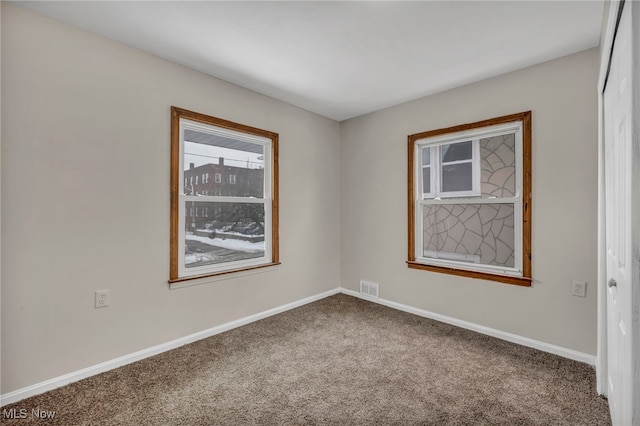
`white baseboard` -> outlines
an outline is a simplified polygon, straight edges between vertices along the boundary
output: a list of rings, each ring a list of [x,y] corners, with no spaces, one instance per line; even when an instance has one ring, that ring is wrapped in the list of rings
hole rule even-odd
[[[336,288],[331,290],[252,315],[180,338],[92,366],[26,387],[0,396],[0,406],[4,406],[57,388],[125,365],[150,357],[205,338],[293,309],[339,293],[341,288]]]
[[[591,355],[566,348],[495,329],[421,309],[379,298],[373,298],[352,290],[340,288],[340,292],[352,296],[393,308],[402,311],[406,312],[463,328],[494,337],[524,346],[533,348],[560,356],[566,358],[596,366],[596,356]]]
[[[387,300],[370,297],[354,291],[339,287],[334,289],[233,321],[133,353],[73,372],[23,388],[0,396],[0,406],[4,406],[104,372],[144,359],[193,342],[263,319],[310,303],[340,293],[356,297],[403,311],[481,333],[514,343],[533,348],[592,365],[596,365],[596,357],[591,355],[483,326]]]

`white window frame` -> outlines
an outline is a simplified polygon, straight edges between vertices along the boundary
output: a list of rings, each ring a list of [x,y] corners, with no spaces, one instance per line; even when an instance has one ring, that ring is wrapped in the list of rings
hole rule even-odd
[[[235,174],[231,174],[230,176],[229,174],[229,183],[232,184],[236,184],[236,176]]]
[[[429,147],[422,147],[421,149],[417,149],[417,155],[419,155],[420,171],[418,179],[419,179],[420,185],[421,190],[423,199],[431,198],[435,198],[436,194],[435,187],[435,173],[433,161],[431,159],[434,155],[433,148]],[[429,167],[430,185],[429,192],[424,192],[424,169]],[[430,163],[427,165],[423,165],[423,157],[422,152],[424,149],[428,149],[430,153]]]
[[[242,203],[256,203],[264,205],[265,213],[265,238],[264,242],[265,252],[263,256],[255,258],[217,264],[192,267],[186,268],[184,255],[178,256],[179,275],[184,277],[204,275],[219,272],[246,268],[267,263],[271,258],[271,227],[266,224],[271,224],[271,166],[271,139],[260,137],[201,123],[186,119],[180,119],[180,172],[184,173],[183,163],[184,159],[184,134],[187,129],[252,143],[262,145],[264,152],[264,191],[263,198],[257,198],[201,195],[195,196],[180,194],[179,235],[178,243],[179,253],[185,254],[185,227],[186,219],[183,208],[188,201],[205,202]],[[199,209],[196,207],[196,218]]]
[[[509,123],[485,127],[417,140],[414,146],[414,156],[417,160],[414,164],[414,182],[416,182],[414,194],[415,240],[415,261],[427,265],[518,277],[523,277],[523,235],[522,231],[523,215],[522,194],[523,152],[523,121],[517,121]],[[476,263],[472,259],[460,254],[428,251],[424,250],[424,231],[422,217],[422,210],[426,205],[467,204],[512,204],[514,208],[514,267],[509,267]],[[474,190],[444,193],[436,191],[432,197],[426,197],[423,192],[422,167],[422,149],[426,147],[432,148],[453,143],[469,141],[474,141],[473,160],[478,173],[474,172]],[[479,145],[479,139],[514,133],[515,137],[515,153],[516,173],[515,192],[514,197],[496,198],[498,197],[481,198],[480,178],[481,164]],[[431,188],[440,188],[437,173],[435,178],[438,182],[434,185],[433,167],[434,161],[432,150],[431,155],[431,165],[432,169]],[[440,156],[435,162],[440,166]],[[472,262],[460,261],[464,259]]]
[[[425,167],[430,167],[430,192],[422,192],[423,199],[434,198],[438,199],[452,197],[468,197],[481,196],[481,190],[480,186],[481,176],[481,163],[479,143],[479,138],[467,140],[460,140],[451,142],[423,144],[417,153],[421,167],[421,172]],[[442,191],[443,175],[442,169],[444,165],[465,164],[470,162],[472,166],[472,189],[467,191]],[[467,160],[462,160],[450,162],[442,162],[441,147],[459,142],[472,142],[472,158]],[[426,165],[422,164],[422,149],[430,149],[430,164]],[[422,187],[424,182],[421,174],[420,179],[420,186]]]
[[[222,177],[221,173],[215,173],[215,183],[221,183],[222,181]]]

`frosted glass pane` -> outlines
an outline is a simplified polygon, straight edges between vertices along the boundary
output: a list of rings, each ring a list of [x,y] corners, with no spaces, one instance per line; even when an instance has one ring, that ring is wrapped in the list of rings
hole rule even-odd
[[[424,256],[429,257],[500,266],[513,267],[515,262],[514,255],[515,240],[514,233],[514,205],[506,204],[432,205],[424,206],[422,211],[423,229],[423,242]]]
[[[480,139],[481,175],[481,183],[480,183],[482,195],[486,197],[513,197],[516,193],[515,176],[516,178],[515,145],[515,134],[509,134]]]

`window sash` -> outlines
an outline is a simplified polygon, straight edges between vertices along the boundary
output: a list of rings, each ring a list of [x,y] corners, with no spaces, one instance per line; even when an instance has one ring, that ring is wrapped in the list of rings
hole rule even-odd
[[[416,218],[415,241],[415,259],[420,262],[428,265],[450,267],[481,272],[497,273],[516,276],[522,276],[523,270],[522,246],[523,242],[522,238],[523,234],[522,229],[523,218],[522,199],[520,196],[506,198],[487,198],[483,199],[473,198],[468,198],[437,200],[417,200],[415,206],[414,213]],[[423,207],[429,205],[467,205],[470,204],[512,204],[514,208],[514,268],[479,263],[459,262],[452,259],[434,258],[424,256],[424,229],[422,217]]]
[[[431,165],[422,166],[423,171],[428,168],[429,170],[430,182],[430,186],[429,191],[425,191],[424,187],[424,172],[419,175],[420,187],[420,191],[423,195],[423,199],[426,198],[435,198],[435,188],[434,190],[435,182],[435,172],[434,167],[430,164]]]
[[[272,175],[271,167],[272,163],[271,145],[272,141],[264,137],[250,135],[217,127],[212,125],[207,125],[186,119],[180,119],[179,152],[179,180],[184,180],[184,134],[186,129],[211,134],[222,136],[263,146],[264,165],[264,173],[263,182],[264,186],[263,197],[267,199],[272,197],[271,189]],[[222,183],[222,177],[220,172],[215,172],[215,183]],[[229,175],[234,177],[235,184],[235,175]]]
[[[194,130],[205,133],[229,137],[234,139],[262,145],[264,158],[263,198],[215,196],[192,195],[180,194],[179,229],[178,252],[178,268],[180,276],[185,277],[238,269],[263,264],[271,258],[272,251],[271,236],[271,161],[271,140],[256,136],[252,136],[220,128],[215,126],[199,123],[186,119],[180,119],[180,148],[179,181],[184,180],[184,153],[185,143],[184,139],[185,129]],[[265,256],[257,258],[196,267],[186,268],[184,255],[186,234],[185,227],[185,204],[191,201],[211,201],[227,203],[263,203],[265,207]],[[229,183],[231,183],[231,176],[236,177],[229,174]],[[216,183],[218,174],[216,173]]]
[[[178,241],[178,265],[180,276],[185,277],[196,276],[225,271],[241,269],[264,264],[272,258],[272,227],[268,226],[272,221],[272,204],[271,200],[265,199],[250,199],[239,197],[186,196],[182,196],[179,208],[179,221],[180,237]],[[265,217],[264,236],[265,253],[264,256],[255,258],[209,265],[199,266],[187,268],[185,263],[186,231],[185,231],[187,204],[192,201],[212,201],[232,204],[233,203],[257,203],[264,204]]]
[[[417,167],[420,167],[420,171],[425,168],[430,167],[430,192],[425,192],[423,186],[424,184],[422,175],[417,177],[418,187],[418,193],[421,193],[423,199],[434,198],[481,196],[480,180],[481,176],[481,164],[479,138],[459,138],[435,144],[430,142],[416,144],[416,153],[414,158],[418,158]],[[447,165],[467,164],[472,163],[472,189],[464,191],[442,191],[443,177],[443,167]],[[441,160],[441,146],[453,144],[460,142],[467,142],[472,140],[472,158],[470,159],[452,161],[446,162]],[[422,159],[421,150],[427,148],[431,149],[429,165],[422,165]]]

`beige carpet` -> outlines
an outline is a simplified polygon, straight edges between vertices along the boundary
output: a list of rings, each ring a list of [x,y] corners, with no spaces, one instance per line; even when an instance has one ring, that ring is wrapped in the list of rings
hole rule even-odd
[[[607,401],[596,394],[594,370],[590,366],[398,311],[344,295],[336,295],[302,307],[67,386],[5,407],[29,410],[25,420],[2,420],[2,424],[119,425],[285,425],[300,424],[323,425],[401,425],[422,424],[445,425],[610,425]],[[30,415],[33,408],[57,411],[53,421],[37,420]]]

